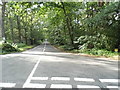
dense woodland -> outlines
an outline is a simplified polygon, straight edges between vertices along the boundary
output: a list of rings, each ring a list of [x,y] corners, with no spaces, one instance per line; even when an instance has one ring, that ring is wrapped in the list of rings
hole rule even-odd
[[[5,42],[14,43],[23,43],[27,45],[41,44],[45,39],[49,39],[47,40],[52,44],[61,46],[65,49],[70,50],[74,50],[74,49],[78,50],[93,49],[101,50],[102,49],[109,51],[114,51],[115,48],[119,48],[120,42],[120,2],[3,2],[1,6],[2,8],[2,36],[5,41]]]

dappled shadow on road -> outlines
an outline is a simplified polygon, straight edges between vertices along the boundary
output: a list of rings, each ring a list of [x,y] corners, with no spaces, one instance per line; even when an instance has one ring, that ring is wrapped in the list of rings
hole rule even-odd
[[[59,50],[50,45],[46,45],[45,53],[43,50],[44,50],[44,45],[40,45],[32,49],[19,53],[4,55],[3,56],[3,57],[8,58],[22,58],[24,60],[27,58],[31,59],[26,61],[34,61],[35,58],[37,60],[43,56],[45,57],[41,59],[48,59],[46,60],[50,61],[49,59],[53,58],[55,62],[55,60],[58,61],[56,60],[60,61],[57,59],[63,59],[66,63],[66,61],[68,62],[72,62],[76,63],[76,61],[78,61],[82,63],[90,64],[95,65],[104,65],[104,66],[108,64],[116,66],[114,65],[117,65],[117,62],[113,63],[115,62],[109,60],[99,59],[88,56],[84,56],[70,53],[62,52]]]
[[[45,56],[47,57],[48,56],[61,58],[70,59],[76,60],[79,59],[83,60],[81,59],[88,59],[88,57],[78,56],[70,54],[72,53],[68,53],[56,52],[42,52],[38,53],[30,52],[26,52],[24,53],[20,53],[21,55],[24,54],[22,55],[27,55],[40,56],[40,55]]]
[[[78,55],[70,54],[72,53],[57,52],[43,52],[39,53],[31,52],[24,52],[26,53],[21,53],[21,56],[23,54],[24,55],[28,55],[32,57],[32,56],[35,57],[39,56],[42,60],[42,61],[47,62],[68,62],[83,65],[88,65],[99,66],[99,65],[104,67],[108,67],[108,65],[113,65],[111,66],[117,67],[117,62],[110,61],[108,60],[96,59],[91,57],[87,57]],[[111,69],[116,70],[118,69],[111,68]]]
[[[37,49],[38,50],[33,49],[35,50],[30,50],[20,53],[12,54],[4,55],[3,58],[6,59],[14,59],[12,60],[17,59],[24,60],[30,62],[34,62],[40,58],[44,56],[45,57],[41,59],[45,60],[45,59],[49,62],[51,62],[51,58],[52,59],[54,59],[52,62],[64,62],[62,61],[67,62],[75,63],[78,64],[76,63],[80,64],[78,62],[85,64],[98,65],[107,66],[108,64],[110,65],[114,65],[115,67],[118,63],[119,62],[115,62],[108,60],[98,59],[90,57],[83,56],[79,55],[75,55],[71,53],[67,53],[61,52],[57,51],[59,52],[41,52],[41,51]]]
[[[33,55],[38,55],[49,56],[61,58],[64,58],[78,60],[78,59],[81,60],[85,60],[83,61],[91,60],[96,61],[101,63],[112,64],[113,66],[113,64],[117,65],[115,64],[119,62],[115,61],[108,60],[100,59],[99,59],[88,56],[75,55],[71,53],[57,52],[27,52],[23,53],[20,54],[24,54]],[[112,63],[112,62],[116,62],[116,63]]]

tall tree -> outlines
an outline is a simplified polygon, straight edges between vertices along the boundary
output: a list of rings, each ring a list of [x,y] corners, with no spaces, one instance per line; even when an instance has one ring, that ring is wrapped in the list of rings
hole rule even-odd
[[[6,40],[5,33],[4,23],[5,17],[5,8],[6,2],[2,1],[2,36],[3,40]]]
[[[73,37],[73,33],[72,26],[71,19],[67,14],[65,7],[64,2],[61,1],[63,12],[64,10],[64,14],[66,18],[66,24],[69,32],[71,43],[71,45],[74,45],[73,41],[74,41]]]
[[[17,23],[19,36],[19,43],[21,43],[21,32],[20,21],[20,17],[17,15],[16,14]]]

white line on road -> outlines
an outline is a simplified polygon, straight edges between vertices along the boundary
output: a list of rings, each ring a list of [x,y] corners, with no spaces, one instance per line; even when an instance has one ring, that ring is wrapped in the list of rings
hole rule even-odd
[[[120,81],[117,79],[98,79],[102,82],[109,82],[118,83]]]
[[[90,78],[74,78],[75,81],[80,81],[91,82],[95,82],[95,80]]]
[[[52,88],[72,88],[72,85],[64,84],[53,84],[49,87]]]
[[[107,88],[118,88],[118,86],[107,86]]]
[[[48,77],[33,77],[30,79],[35,80],[48,80]]]
[[[23,86],[23,88],[27,86],[25,85],[28,85],[30,82],[32,77],[38,66],[40,62],[40,60],[38,60],[32,71],[28,77],[26,81]]]
[[[32,77],[36,70],[40,62],[40,58],[35,65],[33,69],[25,82],[23,86],[23,88],[25,88],[27,84],[28,86],[30,82],[32,78]],[[44,47],[43,52],[45,51],[46,43],[45,43]]]
[[[15,87],[16,83],[0,83],[0,87],[5,88],[10,88]]]
[[[60,80],[69,81],[71,79],[68,77],[52,77],[51,80]]]
[[[46,46],[46,42],[43,49],[43,52],[45,52]]]
[[[24,88],[45,88],[46,86],[46,84],[36,84],[31,83],[27,84]]]
[[[99,86],[95,86],[89,85],[77,85],[77,88],[101,88]]]

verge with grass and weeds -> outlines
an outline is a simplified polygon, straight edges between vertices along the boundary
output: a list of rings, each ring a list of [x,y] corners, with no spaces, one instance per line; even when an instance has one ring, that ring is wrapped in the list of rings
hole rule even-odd
[[[100,57],[102,57],[114,59],[118,60],[118,55],[119,57],[120,53],[106,50],[104,49],[99,49],[95,48],[91,49],[75,49],[71,46],[61,45],[63,46],[55,45],[54,46],[62,51],[72,53],[79,53],[81,55],[85,54],[83,55],[87,56]]]

